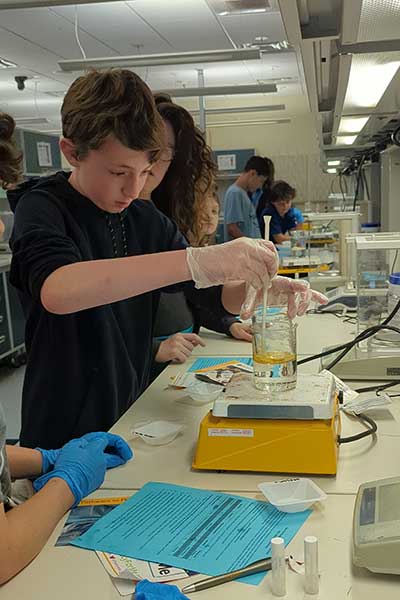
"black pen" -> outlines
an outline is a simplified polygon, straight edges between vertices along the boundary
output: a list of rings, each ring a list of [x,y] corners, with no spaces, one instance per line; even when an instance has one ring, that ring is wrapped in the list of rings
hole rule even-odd
[[[203,374],[196,373],[195,376],[196,379],[212,384],[221,386],[225,387],[226,384],[218,381],[215,381],[211,379],[205,375],[201,375]]]
[[[207,578],[186,586],[182,589],[182,593],[191,593],[204,590],[241,577],[269,570],[271,569],[271,558],[269,558],[260,560],[250,564],[246,567],[221,575]]]

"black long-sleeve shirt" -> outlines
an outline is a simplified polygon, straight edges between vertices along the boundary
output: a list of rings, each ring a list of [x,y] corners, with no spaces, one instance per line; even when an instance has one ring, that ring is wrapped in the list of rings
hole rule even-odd
[[[10,243],[13,253],[10,276],[11,283],[19,290],[27,321],[25,334],[28,359],[23,390],[21,445],[29,447],[57,448],[72,438],[94,430],[108,430],[145,389],[149,376],[154,319],[159,299],[159,291],[150,292],[125,300],[65,315],[52,314],[43,307],[40,298],[41,288],[47,277],[58,268],[77,262],[112,258],[124,255],[125,247],[129,256],[183,249],[187,244],[175,225],[148,202],[134,201],[123,214],[107,214],[69,185],[67,173],[60,172],[50,177],[27,183],[9,195],[10,204],[15,212],[14,229]],[[220,305],[221,288],[195,290],[192,282],[182,286],[195,303]]]

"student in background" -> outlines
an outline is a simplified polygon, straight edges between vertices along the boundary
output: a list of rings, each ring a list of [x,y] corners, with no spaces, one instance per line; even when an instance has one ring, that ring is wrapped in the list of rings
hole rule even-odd
[[[272,187],[269,197],[269,203],[263,212],[262,217],[267,216],[271,216],[269,236],[269,239],[276,244],[279,244],[290,239],[289,231],[297,228],[297,224],[292,207],[292,202],[296,195],[296,190],[287,183],[283,181],[276,181]]]
[[[207,246],[218,225],[219,206],[214,183],[215,166],[211,157],[211,150],[206,144],[200,131],[196,128],[192,117],[184,108],[172,103],[159,103],[157,107],[165,125],[166,145],[167,149],[160,160],[153,166],[141,194],[141,199],[151,200],[165,215],[174,220],[192,246]],[[243,324],[234,316],[225,311],[216,297],[213,302],[211,298],[208,306],[198,304],[182,290],[171,293],[161,293],[154,329],[153,352],[153,363],[150,378],[151,382],[165,367],[169,362],[182,363],[188,358],[195,346],[205,344],[197,334],[201,326],[242,339],[252,341],[248,326]]]
[[[21,571],[40,551],[64,514],[84,497],[99,487],[103,481],[107,469],[123,464],[132,457],[132,452],[127,444],[119,436],[98,432],[70,442],[60,449],[47,451],[39,448],[33,449],[6,445],[6,425],[3,411],[0,403],[0,586]],[[22,156],[11,141],[15,123],[9,115],[0,112],[0,184],[5,189],[9,189],[19,182]],[[11,481],[28,478],[33,480],[33,487],[37,493],[23,503]],[[55,395],[51,400],[56,404],[58,399]]]
[[[199,234],[197,239],[193,236],[189,235],[189,242],[195,246],[207,246],[215,243],[215,236],[219,221],[220,207],[216,186],[206,194],[203,205],[204,206],[199,207],[200,212],[199,217]]]
[[[262,187],[258,188],[255,192],[251,193],[249,191],[249,196],[256,210],[257,214],[257,219],[259,214],[265,209],[266,203],[265,194],[271,187],[273,183],[275,170],[274,165],[271,159],[267,157],[263,157],[268,164],[269,168],[269,174]]]
[[[269,169],[269,173],[267,178],[264,184],[258,197],[257,203],[255,204],[257,217],[259,224],[262,238],[264,238],[264,233],[265,225],[263,220],[262,215],[265,209],[269,202],[269,200],[271,189],[274,183],[275,173],[275,169],[273,161],[270,158],[266,157],[265,158],[268,164]]]
[[[212,298],[231,312],[238,313],[248,291],[244,281],[259,289],[268,284],[277,271],[277,258],[269,241],[245,239],[203,248],[190,248],[176,226],[150,203],[137,200],[156,159],[171,160],[170,150],[165,145],[163,125],[149,88],[139,77],[129,70],[115,69],[101,72],[91,71],[73,82],[63,101],[61,150],[73,169],[72,174],[63,172],[26,183],[8,198],[15,213],[14,229],[10,243],[13,253],[10,275],[11,283],[18,289],[27,318],[26,334],[27,364],[23,389],[21,443],[29,447],[53,448],[90,431],[108,430],[133,403],[148,384],[154,321],[159,299],[159,289],[181,284],[196,303],[208,306]]]
[[[247,162],[244,170],[235,182],[227,189],[224,199],[224,230],[225,240],[231,240],[246,236],[252,238],[259,238],[261,235],[256,213],[256,209],[249,197],[248,192],[252,193],[263,186],[269,175],[270,171],[269,159],[259,156],[253,156]]]

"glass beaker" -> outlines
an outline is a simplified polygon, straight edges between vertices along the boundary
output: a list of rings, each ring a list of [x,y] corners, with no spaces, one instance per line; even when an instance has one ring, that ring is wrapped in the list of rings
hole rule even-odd
[[[296,326],[288,317],[285,307],[267,307],[264,312],[263,307],[259,307],[253,316],[253,360],[254,384],[257,389],[270,392],[272,394],[296,388],[297,376],[296,327]]]
[[[306,256],[306,230],[290,230],[290,235],[291,249],[292,255],[298,258],[302,258]]]

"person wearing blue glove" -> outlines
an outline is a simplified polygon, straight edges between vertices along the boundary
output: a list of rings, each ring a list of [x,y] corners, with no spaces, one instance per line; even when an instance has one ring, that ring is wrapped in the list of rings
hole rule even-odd
[[[0,586],[14,576],[30,562],[40,551],[63,515],[83,498],[95,490],[102,484],[107,469],[122,465],[134,455],[125,440],[116,435],[100,432],[89,433],[64,445],[61,449],[53,450],[31,449],[5,445],[5,423],[0,406]],[[33,488],[37,493],[23,504],[17,505],[13,493],[11,480],[28,477],[33,480]]]
[[[108,433],[98,432],[94,432],[82,436],[80,439],[89,441],[93,439],[107,437],[107,446],[105,451],[106,465],[107,469],[116,467],[123,464],[132,457],[132,450],[120,436]],[[56,461],[62,449],[52,450],[47,450],[39,448],[35,448],[42,453],[42,475],[46,474],[53,470]]]
[[[135,589],[134,600],[188,600],[188,598],[179,590],[177,586],[163,583],[154,583],[145,579],[138,582]]]

